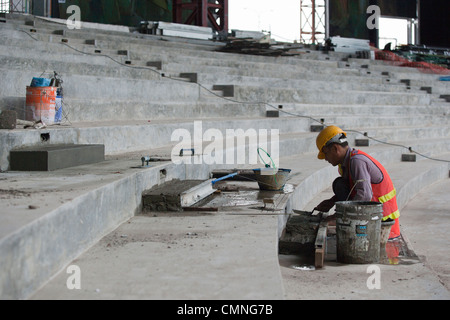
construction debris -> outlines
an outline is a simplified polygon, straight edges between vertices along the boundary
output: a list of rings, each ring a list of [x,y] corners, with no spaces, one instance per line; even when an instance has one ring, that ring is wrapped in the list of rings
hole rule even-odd
[[[318,230],[321,222],[322,216],[320,215],[314,216],[306,213],[304,214],[298,214],[290,216],[287,221],[286,226],[279,241],[279,253],[284,255],[297,254],[303,254],[310,257],[314,257],[316,248],[315,244]]]
[[[233,38],[229,37],[226,45],[217,51],[224,52],[246,54],[268,56],[293,56],[298,54],[296,53],[287,53],[293,48],[289,47],[279,46],[274,46],[268,41],[255,40],[252,38]]]
[[[29,121],[17,119],[17,125],[23,125],[25,130],[26,129],[30,128],[37,129],[42,129],[46,127],[46,124],[42,121],[41,120],[35,121]]]
[[[212,187],[211,180],[201,181],[203,180],[182,180],[175,179],[165,183],[144,191],[142,195],[143,209],[143,213],[158,211],[179,211],[188,210],[187,208],[191,206],[210,195],[215,191]]]

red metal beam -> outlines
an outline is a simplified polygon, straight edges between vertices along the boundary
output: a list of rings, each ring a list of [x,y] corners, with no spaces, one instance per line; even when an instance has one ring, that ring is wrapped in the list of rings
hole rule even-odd
[[[194,25],[206,27],[211,27],[218,32],[228,32],[228,0],[173,0],[173,22],[177,23]]]

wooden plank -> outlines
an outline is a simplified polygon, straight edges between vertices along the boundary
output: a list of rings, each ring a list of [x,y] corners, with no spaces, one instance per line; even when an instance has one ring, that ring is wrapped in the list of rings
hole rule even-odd
[[[315,251],[315,268],[323,268],[324,262],[325,250],[322,248],[316,248]]]
[[[324,260],[326,249],[326,243],[327,231],[328,223],[324,221],[322,221],[319,226],[316,238],[315,245],[315,267],[318,268],[322,268],[324,265]]]

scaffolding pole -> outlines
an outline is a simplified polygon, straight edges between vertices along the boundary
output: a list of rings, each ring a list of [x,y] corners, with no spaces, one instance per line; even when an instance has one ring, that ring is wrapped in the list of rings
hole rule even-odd
[[[328,36],[328,0],[300,0],[300,41],[304,43],[315,44],[319,42],[323,42]]]

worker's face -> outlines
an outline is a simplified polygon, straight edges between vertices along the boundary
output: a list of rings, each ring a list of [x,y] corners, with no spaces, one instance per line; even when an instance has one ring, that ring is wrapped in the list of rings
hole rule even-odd
[[[336,144],[331,144],[331,145],[323,147],[322,151],[325,155],[325,160],[329,162],[331,165],[336,166],[340,163],[341,159],[340,158],[340,154],[338,148],[339,146]]]

